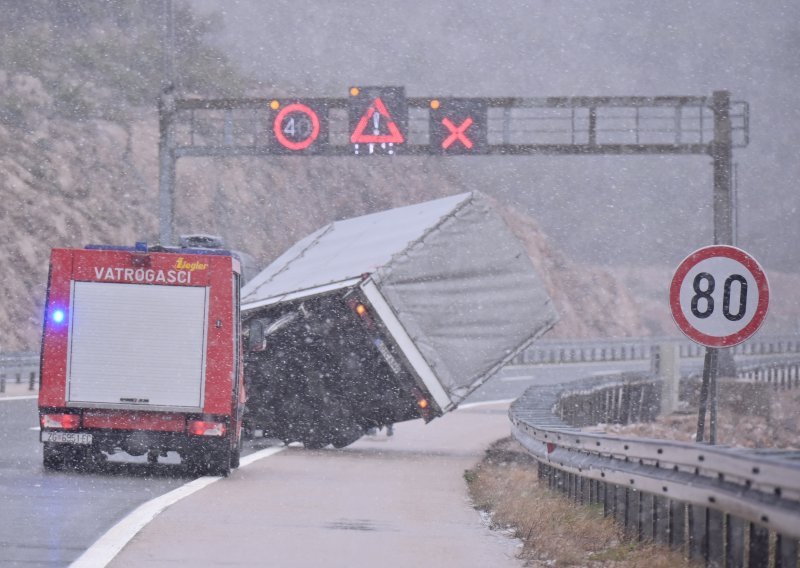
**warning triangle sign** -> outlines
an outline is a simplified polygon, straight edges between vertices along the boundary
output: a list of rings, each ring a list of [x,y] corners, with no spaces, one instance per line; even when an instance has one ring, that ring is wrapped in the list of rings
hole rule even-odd
[[[380,97],[376,97],[359,121],[355,129],[351,135],[351,143],[376,144],[388,143],[401,144],[404,142],[404,138]]]

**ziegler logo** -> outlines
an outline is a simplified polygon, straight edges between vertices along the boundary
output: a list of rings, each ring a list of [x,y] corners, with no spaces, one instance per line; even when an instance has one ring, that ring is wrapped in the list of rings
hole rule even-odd
[[[200,270],[204,270],[208,268],[208,264],[199,261],[195,261],[190,263],[186,262],[183,257],[179,257],[176,262],[175,268],[179,270],[186,270],[191,271]]]

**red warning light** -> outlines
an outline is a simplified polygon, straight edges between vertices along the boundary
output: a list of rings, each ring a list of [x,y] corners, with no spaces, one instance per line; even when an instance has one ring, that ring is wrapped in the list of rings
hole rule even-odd
[[[348,116],[350,139],[355,154],[364,156],[375,155],[395,155],[404,148],[407,137],[408,119],[408,105],[403,87],[382,87],[352,87],[348,101]]]
[[[276,139],[282,146],[290,150],[297,151],[304,150],[310,147],[317,139],[320,133],[320,122],[317,113],[308,106],[301,103],[294,103],[286,106],[278,112],[274,120],[273,129]]]
[[[429,112],[430,152],[447,155],[484,154],[489,152],[488,135],[488,105],[485,99],[476,98],[472,99],[464,98],[445,98],[432,101]],[[433,101],[439,103],[434,106]]]
[[[466,131],[474,122],[472,117],[468,117],[457,127],[449,118],[445,117],[442,121],[442,124],[452,133],[444,140],[443,140],[441,145],[443,149],[448,149],[454,142],[458,141],[468,149],[472,149],[473,145],[472,140],[466,135]]]
[[[381,98],[377,96],[362,116],[351,136],[351,143],[379,144],[386,143],[403,144],[404,138],[398,127],[387,110]],[[387,134],[381,134],[381,126],[380,128],[381,117],[385,118],[386,124]],[[372,134],[367,134],[367,129],[372,127]]]

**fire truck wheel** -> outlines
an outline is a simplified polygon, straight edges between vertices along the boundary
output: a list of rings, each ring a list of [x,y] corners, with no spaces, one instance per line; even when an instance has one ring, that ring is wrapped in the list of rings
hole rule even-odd
[[[230,465],[230,469],[237,469],[240,465],[240,461],[242,446],[242,434],[240,434],[237,445],[231,452]]]
[[[43,449],[43,465],[45,469],[54,470],[62,470],[66,468],[81,469],[90,469],[102,463],[104,457],[101,452],[94,452],[91,447],[74,446],[59,444],[45,443]]]
[[[60,470],[64,468],[66,460],[65,450],[57,444],[44,443],[43,452],[43,465],[45,469],[54,470]]]
[[[209,468],[209,474],[218,476],[227,477],[231,472],[233,457],[233,453],[230,447],[226,447],[225,449],[213,452],[211,457],[212,461]]]
[[[186,464],[189,470],[193,474],[202,476],[206,475],[227,477],[231,471],[232,459],[232,453],[230,447],[214,450],[202,449],[196,450],[186,458]]]

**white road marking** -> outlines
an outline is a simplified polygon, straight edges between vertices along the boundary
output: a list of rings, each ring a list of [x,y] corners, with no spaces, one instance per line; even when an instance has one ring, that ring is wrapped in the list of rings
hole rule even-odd
[[[591,373],[590,377],[599,377],[613,375],[620,375],[622,372],[622,370],[609,370],[607,371],[600,371]]]
[[[77,559],[69,566],[73,568],[101,568],[107,566],[113,559],[127,544],[139,532],[160,513],[177,502],[221,479],[221,477],[206,476],[194,480],[167,493],[142,504],[111,528],[93,544]],[[282,451],[285,447],[271,447],[240,458],[240,467],[245,467],[258,460],[272,456]]]
[[[501,377],[501,382],[507,382],[528,381],[532,381],[537,379],[531,375],[519,375],[521,376]]]
[[[21,396],[14,396],[0,397],[0,402],[4,401],[23,400],[28,400],[37,399],[39,395],[23,395]]]
[[[478,402],[464,404],[459,406],[456,410],[460,410],[489,405],[509,404],[515,401],[517,399],[513,398],[509,399],[486,401]]]

